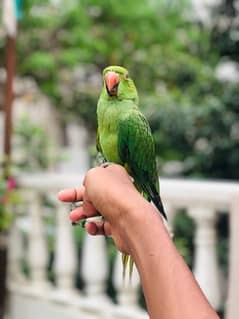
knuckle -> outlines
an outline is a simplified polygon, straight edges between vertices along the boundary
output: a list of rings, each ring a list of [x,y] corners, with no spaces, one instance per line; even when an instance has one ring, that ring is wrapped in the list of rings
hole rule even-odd
[[[101,170],[101,168],[100,167],[97,167],[89,169],[87,173],[85,175],[84,181],[84,185],[90,180],[95,177],[99,170]]]

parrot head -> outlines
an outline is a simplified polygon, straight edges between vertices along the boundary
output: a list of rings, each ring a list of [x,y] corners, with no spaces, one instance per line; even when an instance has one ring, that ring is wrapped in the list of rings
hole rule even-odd
[[[138,101],[138,97],[137,90],[132,79],[129,77],[128,70],[122,67],[118,66],[110,66],[105,68],[103,72],[103,76],[104,84],[103,93],[107,95],[109,99],[116,99],[121,100],[126,99],[130,99],[137,103]]]

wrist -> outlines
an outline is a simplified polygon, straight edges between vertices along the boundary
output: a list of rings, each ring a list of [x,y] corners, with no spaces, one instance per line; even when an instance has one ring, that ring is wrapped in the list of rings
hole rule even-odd
[[[119,225],[122,233],[123,238],[127,241],[130,253],[135,260],[136,255],[140,254],[141,250],[145,255],[145,252],[150,250],[154,246],[155,238],[158,238],[158,233],[163,231],[163,232],[167,233],[161,217],[159,212],[153,207],[153,205],[146,200],[140,195],[140,197],[131,202],[126,211],[122,215],[118,225]]]
[[[128,192],[123,202],[121,201],[119,208],[120,213],[119,214],[119,220],[118,222],[121,227],[122,228],[126,230],[130,229],[132,227],[138,223],[139,223],[141,219],[143,219],[145,209],[149,204],[137,190],[134,191],[136,192]]]
[[[155,241],[157,241],[157,244],[161,246],[158,241],[167,242],[171,245],[172,242],[163,222],[162,218],[160,214],[153,205],[144,199],[142,201],[137,203],[127,215],[123,222],[125,231],[125,237],[129,245],[131,254],[136,263],[144,257],[154,255],[160,253],[160,251],[155,249]]]

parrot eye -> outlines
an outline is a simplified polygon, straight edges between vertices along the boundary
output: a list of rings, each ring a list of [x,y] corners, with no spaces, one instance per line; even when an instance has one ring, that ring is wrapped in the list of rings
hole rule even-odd
[[[129,76],[127,72],[124,76],[125,80],[128,80],[129,78]]]

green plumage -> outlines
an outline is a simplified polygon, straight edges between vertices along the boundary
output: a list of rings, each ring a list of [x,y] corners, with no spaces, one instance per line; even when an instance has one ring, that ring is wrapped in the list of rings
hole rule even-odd
[[[136,88],[132,80],[128,76],[128,71],[124,68],[117,66],[112,66],[106,68],[103,72],[104,85],[97,106],[98,129],[97,136],[97,148],[102,154],[106,161],[117,163],[123,165],[134,179],[135,186],[148,200],[152,200],[162,215],[166,218],[164,210],[159,194],[159,187],[155,156],[155,149],[154,142],[148,122],[138,108],[138,96]],[[106,83],[106,76],[110,73],[116,76],[119,83],[115,87],[116,89],[112,95]]]

